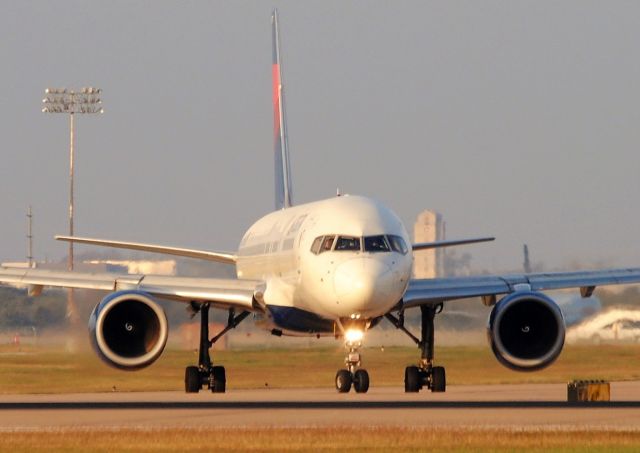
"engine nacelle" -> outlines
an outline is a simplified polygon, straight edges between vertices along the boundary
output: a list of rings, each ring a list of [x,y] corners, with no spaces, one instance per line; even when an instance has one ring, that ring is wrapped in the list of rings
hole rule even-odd
[[[151,365],[160,355],[165,347],[168,336],[168,323],[163,309],[148,294],[138,291],[121,291],[107,295],[94,309],[89,320],[90,337],[94,348],[102,360],[112,366],[126,370],[135,370]]]
[[[509,368],[520,371],[533,371],[547,367],[558,357],[563,348],[565,336],[565,324],[561,310],[554,301],[542,293],[527,291],[519,291],[506,296],[497,303],[490,314],[488,326],[488,338],[495,356],[501,363]]]

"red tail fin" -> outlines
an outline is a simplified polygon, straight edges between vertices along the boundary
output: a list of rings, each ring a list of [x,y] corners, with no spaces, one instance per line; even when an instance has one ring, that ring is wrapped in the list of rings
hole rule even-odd
[[[281,72],[279,34],[277,10],[274,10],[272,18],[273,58],[272,64],[273,92],[274,134],[275,190],[275,201],[276,209],[282,209],[292,206],[291,183],[290,169],[286,128],[286,123],[284,97]]]

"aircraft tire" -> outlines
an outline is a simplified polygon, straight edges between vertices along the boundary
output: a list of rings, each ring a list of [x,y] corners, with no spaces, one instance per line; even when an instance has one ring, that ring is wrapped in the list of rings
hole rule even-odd
[[[350,372],[345,369],[341,369],[336,373],[335,382],[336,388],[339,393],[347,393],[350,391],[352,383],[352,377]]]
[[[212,393],[225,393],[226,389],[226,372],[224,366],[214,366],[211,371],[213,379],[212,383],[211,388]]]
[[[354,390],[358,393],[365,393],[368,391],[370,382],[368,372],[364,369],[360,369],[355,372],[353,382]]]
[[[433,367],[431,373],[431,392],[445,392],[446,388],[446,376],[444,367]]]
[[[185,374],[185,389],[186,393],[198,393],[201,387],[201,380],[199,368],[196,366],[190,366],[186,367]]]
[[[416,393],[420,391],[421,385],[420,370],[415,366],[409,366],[405,368],[405,381],[404,379],[405,387],[405,393]]]

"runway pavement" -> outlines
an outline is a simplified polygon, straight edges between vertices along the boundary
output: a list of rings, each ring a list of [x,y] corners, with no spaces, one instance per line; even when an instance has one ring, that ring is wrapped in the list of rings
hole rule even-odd
[[[640,382],[615,382],[611,384],[611,403],[570,404],[566,402],[566,384],[540,384],[473,386],[450,386],[445,394],[435,394],[425,391],[415,394],[405,394],[401,388],[371,388],[368,394],[337,394],[334,389],[288,389],[230,390],[225,394],[212,394],[204,391],[198,394],[187,394],[180,392],[73,394],[55,395],[0,395],[0,430],[53,429],[72,427],[103,428],[124,427],[149,428],[172,427],[340,426],[344,425],[383,426],[505,427],[512,429],[572,429],[579,428],[640,430]]]

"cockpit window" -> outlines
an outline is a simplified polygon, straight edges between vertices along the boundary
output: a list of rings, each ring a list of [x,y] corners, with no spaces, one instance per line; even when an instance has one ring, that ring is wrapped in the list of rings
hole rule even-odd
[[[321,245],[323,240],[323,236],[320,236],[315,239],[311,247],[311,252],[315,254],[319,254]]]
[[[317,237],[313,242],[311,248],[311,253],[318,254],[332,250],[339,251],[361,251],[362,243],[364,243],[364,251],[369,252],[387,252],[394,251],[406,255],[409,250],[405,242],[402,237],[395,235],[382,235],[363,237],[341,236],[329,235]]]
[[[377,236],[372,236],[364,237],[364,247],[365,251],[370,252],[389,252],[390,248],[386,240],[384,235]]]
[[[340,236],[336,241],[335,250],[338,251],[360,251],[360,238]]]
[[[335,237],[336,236],[325,236],[322,242],[319,253],[323,253],[323,252],[332,250],[333,244]]]
[[[402,237],[394,235],[388,235],[387,237],[393,251],[400,253],[404,255],[408,252],[408,249],[406,244]]]
[[[332,250],[334,240],[335,236],[331,235],[329,236],[320,236],[315,239],[311,247],[311,252],[315,254],[319,254],[328,251]]]

